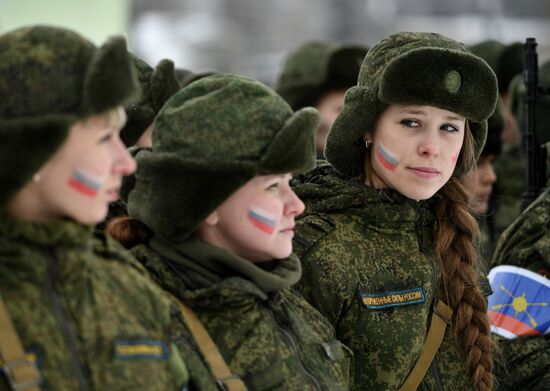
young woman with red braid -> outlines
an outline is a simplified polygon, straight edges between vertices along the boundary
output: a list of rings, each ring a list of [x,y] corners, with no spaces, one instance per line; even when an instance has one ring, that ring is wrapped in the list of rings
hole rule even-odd
[[[357,85],[348,90],[343,111],[336,120],[328,136],[325,152],[328,161],[300,179],[295,191],[307,206],[296,227],[295,249],[302,258],[304,272],[299,289],[335,326],[338,338],[354,351],[355,390],[491,390],[493,385],[493,352],[484,294],[485,279],[479,277],[475,243],[478,232],[477,222],[469,211],[467,196],[463,189],[463,177],[474,165],[486,139],[486,120],[494,110],[497,97],[496,77],[487,64],[469,52],[463,44],[441,35],[429,33],[398,33],[382,40],[370,49],[361,67]]]

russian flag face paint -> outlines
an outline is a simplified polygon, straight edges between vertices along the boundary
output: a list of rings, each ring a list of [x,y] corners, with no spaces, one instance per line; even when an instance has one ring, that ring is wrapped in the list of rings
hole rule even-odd
[[[375,151],[377,159],[379,160],[383,167],[394,173],[399,163],[398,159],[390,152],[386,148],[385,149],[381,143],[377,143]]]
[[[69,186],[83,195],[89,197],[95,197],[102,185],[101,181],[79,169],[75,169],[72,176],[68,181]]]
[[[248,212],[247,216],[249,221],[256,227],[262,231],[268,234],[272,234],[274,232],[277,221],[277,217],[271,213],[259,207],[252,207]]]

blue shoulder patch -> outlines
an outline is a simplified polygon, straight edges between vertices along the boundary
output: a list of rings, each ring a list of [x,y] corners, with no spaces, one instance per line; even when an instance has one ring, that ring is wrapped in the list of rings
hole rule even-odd
[[[410,305],[425,302],[425,295],[422,287],[415,288],[398,291],[382,292],[378,293],[362,292],[360,294],[363,304],[370,309],[382,309],[386,308]]]
[[[150,359],[163,361],[167,359],[169,355],[169,349],[166,343],[159,340],[151,339],[143,339],[137,338],[135,339],[116,339],[114,342],[114,358],[120,360],[150,360]]]

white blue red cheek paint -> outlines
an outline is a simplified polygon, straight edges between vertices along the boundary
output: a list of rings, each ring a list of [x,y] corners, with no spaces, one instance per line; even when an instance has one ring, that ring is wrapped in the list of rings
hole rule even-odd
[[[263,232],[271,235],[274,231],[277,223],[277,217],[273,214],[259,207],[253,207],[248,211],[247,215],[248,219],[252,224]]]
[[[102,185],[102,182],[96,178],[80,169],[76,168],[70,178],[69,177],[68,184],[69,186],[81,194],[88,197],[95,197],[98,193]]]
[[[384,147],[381,143],[377,143],[375,152],[378,159],[382,165],[384,167],[393,173],[395,171],[399,163],[397,157]]]

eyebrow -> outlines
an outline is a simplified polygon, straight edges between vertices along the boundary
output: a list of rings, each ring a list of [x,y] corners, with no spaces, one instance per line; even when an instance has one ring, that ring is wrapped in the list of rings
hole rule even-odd
[[[426,116],[428,114],[424,111],[420,110],[407,109],[405,109],[400,112],[402,113],[417,115],[422,115]]]
[[[427,114],[426,112],[422,110],[405,109],[400,112],[402,113],[416,115],[422,115],[427,116]],[[449,120],[464,121],[465,119],[466,118],[454,116],[447,116],[446,119]]]

